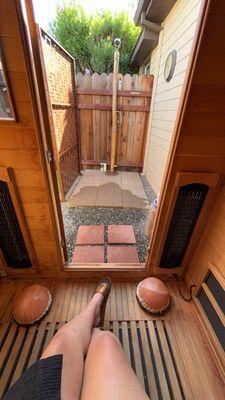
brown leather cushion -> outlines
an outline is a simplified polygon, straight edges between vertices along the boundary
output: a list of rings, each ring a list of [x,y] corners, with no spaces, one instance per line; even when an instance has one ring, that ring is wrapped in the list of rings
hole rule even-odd
[[[168,290],[166,286],[159,278],[149,277],[140,282],[137,287],[137,297],[142,306],[148,311],[154,313],[159,313],[165,311],[168,307],[170,303],[170,299]]]
[[[49,309],[51,305],[52,301],[52,296],[50,292],[47,288],[40,285],[31,285],[22,290],[15,299],[13,305],[13,317],[17,323],[26,325],[27,324],[32,324],[40,319]]]

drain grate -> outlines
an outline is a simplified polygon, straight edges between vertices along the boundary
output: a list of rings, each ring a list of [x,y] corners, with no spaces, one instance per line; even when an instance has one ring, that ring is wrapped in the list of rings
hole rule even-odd
[[[169,321],[158,320],[156,321],[110,321],[105,323],[105,329],[114,333],[119,339],[124,349],[126,355],[140,382],[143,386],[150,397],[155,400],[168,399],[181,400],[185,399],[184,392],[179,371],[180,359],[178,353],[174,353],[173,343],[174,339],[171,329]],[[66,322],[53,322],[49,323],[43,322],[39,325],[33,326],[29,328],[21,327],[14,323],[0,325],[0,399],[10,386],[15,383],[23,371],[33,364],[39,357],[55,333]]]

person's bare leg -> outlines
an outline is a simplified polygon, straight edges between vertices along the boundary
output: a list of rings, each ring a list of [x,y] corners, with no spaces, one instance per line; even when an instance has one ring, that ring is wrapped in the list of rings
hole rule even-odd
[[[122,400],[149,400],[149,398],[142,387],[139,383],[135,374],[130,366],[128,361],[118,340],[111,332],[102,332],[98,329],[93,329],[92,337],[85,362],[84,373],[83,388],[82,386],[81,400]]]
[[[93,326],[98,326],[100,313],[100,308],[103,298],[102,294],[98,293],[93,296],[91,301],[85,310],[85,311],[75,317],[61,328],[52,339],[50,343],[40,358],[45,358],[59,354],[63,354],[63,362],[61,386],[61,396],[62,400],[79,400],[82,386],[84,367],[84,360],[90,343]]]

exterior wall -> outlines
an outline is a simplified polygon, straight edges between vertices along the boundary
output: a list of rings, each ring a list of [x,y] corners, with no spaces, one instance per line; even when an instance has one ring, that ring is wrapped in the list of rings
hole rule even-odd
[[[196,176],[192,182],[198,181],[198,173],[212,173],[217,175],[219,179],[217,186],[210,193],[214,196],[205,203],[182,263],[182,268],[190,268],[186,276],[188,283],[201,281],[203,272],[212,263],[224,273],[224,194],[224,187],[220,194],[217,202],[216,196],[225,178],[225,120],[223,98],[223,90],[225,82],[224,68],[225,62],[225,43],[219,27],[225,27],[225,3],[217,0],[210,3],[209,13],[207,14],[209,2],[205,2],[202,10],[199,29],[187,81],[181,99],[181,112],[176,121],[176,144],[165,177],[165,184],[166,190],[162,193],[152,237],[149,261],[151,268],[150,273],[162,273],[162,268],[159,268],[159,262],[164,241],[171,219],[172,207],[174,200],[174,189],[179,179],[177,174],[192,173]],[[165,270],[171,274],[171,269]]]
[[[210,217],[209,221],[193,258],[186,276],[188,281],[188,282],[196,284],[196,286],[201,283],[203,276],[207,271],[210,266],[215,266],[220,272],[225,280],[225,251],[224,253],[225,245],[225,185],[224,185],[218,197],[216,204]]]
[[[158,47],[157,47],[152,51],[150,61],[150,74],[153,74],[155,77],[157,66],[157,61]]]
[[[164,172],[175,122],[185,76],[195,34],[201,4],[201,0],[178,0],[165,20],[163,24],[163,29],[159,35],[163,35],[161,47],[158,43],[158,47],[152,51],[151,58],[151,74],[154,74],[155,95],[151,112],[149,128],[150,132],[146,155],[144,171],[149,182],[153,189],[156,193],[160,192]],[[168,55],[173,49],[177,49],[177,62],[172,80],[169,83],[164,80],[164,68],[166,59]],[[157,57],[160,57],[158,69],[157,68]]]

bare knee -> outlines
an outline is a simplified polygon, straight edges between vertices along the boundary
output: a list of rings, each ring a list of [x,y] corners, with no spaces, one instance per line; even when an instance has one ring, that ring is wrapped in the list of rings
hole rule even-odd
[[[69,333],[64,331],[58,331],[55,335],[51,340],[48,346],[45,350],[41,358],[44,358],[49,356],[50,355],[62,354],[65,356],[72,353],[73,351],[73,341]]]
[[[91,346],[94,347],[99,347],[103,352],[108,351],[114,351],[115,349],[116,348],[121,347],[120,343],[116,336],[112,333],[107,331],[101,331],[97,329],[93,331],[91,343]]]

